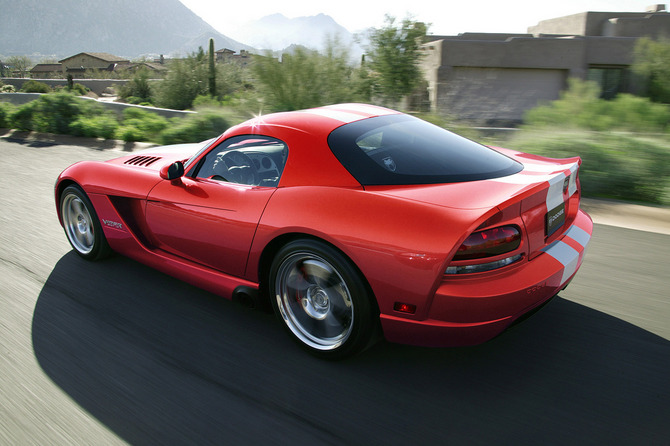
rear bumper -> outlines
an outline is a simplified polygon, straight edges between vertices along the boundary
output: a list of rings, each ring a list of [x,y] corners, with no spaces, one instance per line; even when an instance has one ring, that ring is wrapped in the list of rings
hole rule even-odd
[[[521,264],[503,268],[498,272],[473,274],[468,277],[445,278],[435,292],[427,319],[421,320],[408,319],[401,314],[384,314],[380,316],[385,337],[388,341],[407,344],[441,347],[475,345],[486,341],[496,336],[525,314],[545,303],[565,287],[574,276],[581,265],[593,230],[593,223],[588,215],[580,210],[571,227],[560,237],[542,250],[542,254]]]

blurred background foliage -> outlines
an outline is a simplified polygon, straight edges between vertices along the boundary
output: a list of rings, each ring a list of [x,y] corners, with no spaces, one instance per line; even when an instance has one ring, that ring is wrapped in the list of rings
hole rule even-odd
[[[428,25],[408,19],[399,22],[388,16],[384,27],[370,30],[370,42],[365,59],[353,61],[346,47],[333,39],[321,53],[297,46],[279,60],[268,54],[254,56],[250,67],[245,68],[234,62],[217,63],[213,70],[208,55],[201,49],[184,58],[170,61],[166,78],[156,82],[145,68],[140,70],[117,93],[125,102],[181,110],[190,109],[199,112],[182,118],[166,119],[146,109],[127,109],[120,115],[106,110],[96,102],[76,97],[88,94],[85,86],[74,84],[54,92],[46,85],[37,81],[26,82],[21,91],[50,93],[19,107],[0,101],[0,127],[131,141],[146,141],[165,144],[203,141],[219,135],[229,127],[258,114],[301,109],[343,102],[365,102],[405,110],[437,125],[488,145],[503,146],[521,151],[555,158],[580,156],[583,160],[580,176],[584,195],[669,205],[670,199],[670,40],[655,41],[640,39],[636,48],[633,72],[646,82],[647,88],[640,97],[622,93],[609,100],[602,99],[598,84],[572,79],[558,100],[543,104],[527,112],[520,128],[491,136],[447,116],[431,114],[411,100],[424,89],[419,68],[422,43],[426,40]],[[0,91],[12,92],[13,88],[0,83]]]
[[[571,80],[569,87],[559,99],[531,110],[524,117],[525,124],[509,140],[504,142],[507,147],[530,153],[556,158],[578,156],[583,160],[580,175],[583,193],[588,196],[663,204],[670,204],[670,106],[656,103],[647,98],[621,94],[611,100],[600,99],[598,85],[578,80]]]

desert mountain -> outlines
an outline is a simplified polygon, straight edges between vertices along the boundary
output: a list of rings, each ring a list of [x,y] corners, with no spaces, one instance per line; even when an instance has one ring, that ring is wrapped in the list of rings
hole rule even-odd
[[[177,0],[0,0],[0,9],[3,19],[0,28],[0,56],[39,54],[58,58],[65,57],[81,52],[105,52],[128,58],[149,54],[183,55],[201,46],[206,49],[210,37],[215,39],[216,49],[227,48],[237,51],[251,48],[220,33]]]
[[[273,14],[247,24],[235,32],[235,37],[256,48],[277,51],[284,50],[292,45],[299,45],[313,49],[322,50],[325,46],[327,39],[339,39],[340,43],[351,48],[354,54],[361,52],[354,41],[354,35],[336,22],[333,18],[325,14],[321,14],[290,19],[281,14]]]

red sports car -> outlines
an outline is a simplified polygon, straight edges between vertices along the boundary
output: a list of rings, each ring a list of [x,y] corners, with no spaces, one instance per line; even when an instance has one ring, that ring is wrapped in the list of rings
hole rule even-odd
[[[74,250],[85,259],[97,260],[114,251],[224,297],[270,307],[297,342],[313,354],[329,358],[342,358],[363,350],[383,335],[388,341],[428,346],[461,346],[487,341],[543,304],[568,285],[581,264],[593,227],[590,217],[580,209],[579,158],[556,160],[478,144],[416,118],[388,109],[363,104],[346,104],[261,116],[229,129],[222,136],[204,143],[158,147],[103,162],[80,162],[66,169],[57,180],[55,195],[59,219]]]

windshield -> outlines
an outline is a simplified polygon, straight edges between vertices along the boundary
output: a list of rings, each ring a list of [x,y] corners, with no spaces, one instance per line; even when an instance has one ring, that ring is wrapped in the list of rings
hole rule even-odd
[[[201,149],[196,152],[193,156],[185,162],[184,169],[188,172],[191,167],[193,162],[203,153],[210,148],[212,144],[218,140],[218,136],[209,140],[204,141],[199,144],[203,145]]]
[[[328,142],[332,151],[349,172],[363,185],[399,185],[448,183],[489,179],[513,174],[522,170],[523,165],[491,149],[424,121],[407,115],[392,115],[372,118],[354,122],[338,128],[329,135]]]

